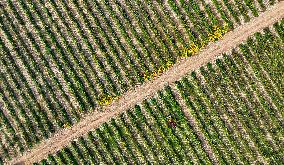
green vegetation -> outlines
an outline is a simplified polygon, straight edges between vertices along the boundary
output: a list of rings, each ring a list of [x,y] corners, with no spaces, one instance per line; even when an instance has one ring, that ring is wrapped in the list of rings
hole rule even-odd
[[[157,1],[144,1],[140,0],[134,1],[126,0],[122,2],[117,0],[103,3],[99,1],[78,1],[74,0],[66,1],[56,1],[52,0],[44,1],[26,1],[22,0],[16,1],[7,0],[0,3],[0,131],[0,144],[2,148],[0,158],[4,162],[18,156],[62,128],[68,128],[80,120],[81,116],[101,106],[109,104],[128,90],[160,74],[170,67],[182,56],[183,50],[193,44],[200,48],[208,44],[216,30],[226,25],[231,29],[240,24],[241,20],[250,20],[249,13],[255,16],[267,7],[262,1],[237,0],[233,1],[220,1],[214,0],[210,3],[196,0],[180,1],[169,0],[167,4]],[[61,160],[70,152],[68,150],[54,160]],[[176,159],[180,160],[185,155],[177,155]],[[279,107],[279,103],[273,98],[275,105]],[[276,82],[277,87],[282,89],[282,85]],[[168,151],[174,155],[177,151]],[[280,74],[278,71],[269,74]],[[270,1],[270,5],[277,2]],[[259,10],[257,6],[262,6]]]
[[[170,86],[166,86],[162,91],[158,91],[155,96],[138,104],[133,108],[110,120],[91,132],[85,137],[81,137],[53,155],[49,155],[47,159],[34,164],[50,164],[54,163],[65,164],[96,164],[100,163],[111,164],[185,164],[210,164],[214,163],[221,164],[260,164],[264,162],[270,164],[280,164],[284,161],[283,157],[284,117],[283,108],[284,104],[284,81],[283,77],[284,73],[284,39],[284,19],[270,28],[266,28],[261,32],[255,34],[229,54],[224,54],[217,60],[204,66],[181,79]]]

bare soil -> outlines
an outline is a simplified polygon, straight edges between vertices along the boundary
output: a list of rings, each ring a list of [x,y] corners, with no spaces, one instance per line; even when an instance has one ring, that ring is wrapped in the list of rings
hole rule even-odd
[[[31,150],[22,156],[12,160],[8,164],[13,164],[25,162],[25,164],[31,164],[46,158],[48,154],[52,154],[61,149],[62,147],[67,145],[70,141],[86,134],[90,131],[98,127],[103,123],[109,120],[147,98],[152,96],[159,90],[163,89],[165,85],[169,85],[178,80],[188,73],[213,60],[218,57],[222,53],[228,51],[247,39],[247,37],[271,25],[284,17],[284,2],[282,1],[277,4],[255,18],[225,35],[223,39],[215,43],[209,45],[197,55],[186,59],[182,59],[171,68],[160,76],[155,79],[137,87],[133,90],[129,91],[109,105],[103,108],[103,111],[99,112],[97,111],[90,114],[72,127],[68,129],[63,129],[47,140],[36,146]]]

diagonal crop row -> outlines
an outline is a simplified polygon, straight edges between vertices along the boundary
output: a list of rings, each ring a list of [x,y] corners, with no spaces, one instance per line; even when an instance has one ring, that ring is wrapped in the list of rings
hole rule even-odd
[[[239,0],[229,1],[222,1],[216,0],[209,2],[193,0],[181,1],[168,0],[165,4],[159,1],[132,1],[126,0],[105,2],[88,0],[84,1],[69,0],[59,1],[27,1],[21,0],[17,1],[7,0],[0,2],[0,78],[0,96],[1,124],[0,143],[3,149],[0,153],[0,157],[5,160],[15,157],[28,150],[61,129],[68,128],[79,121],[81,117],[93,110],[109,104],[130,89],[161,74],[181,58],[184,49],[194,45],[199,49],[205,46],[210,42],[221,38],[223,34],[215,32],[226,25],[231,29],[241,24],[243,19],[248,20],[256,16],[268,6],[277,3],[271,0],[269,4],[258,1]],[[274,65],[276,60],[270,63],[252,62],[251,66],[253,71],[259,65],[263,65],[264,74],[257,74],[251,79],[256,79],[259,83],[266,84],[264,90],[258,91],[257,95],[268,94],[256,100],[268,110],[275,106],[279,109],[283,107],[279,102],[279,98],[275,98],[271,95],[283,96],[281,81],[276,78],[281,74],[281,69]],[[267,45],[267,50],[278,48],[279,40],[275,40],[268,31],[266,36],[275,45]],[[178,159],[186,155],[178,155],[177,151],[168,151],[163,155],[172,154]],[[186,150],[188,155],[196,161],[199,157]],[[172,145],[172,143],[167,144],[157,141],[157,145]],[[273,70],[264,70],[272,63]],[[271,97],[270,103],[263,102],[267,97]],[[269,87],[267,76],[269,81],[277,81]],[[137,152],[146,154],[141,147]],[[283,35],[280,25],[277,32]],[[279,50],[277,58],[282,59],[281,53]],[[270,54],[264,58],[272,59]],[[278,91],[270,90],[276,86]],[[142,131],[143,126],[135,131]],[[160,160],[159,154],[154,159]],[[277,112],[278,117],[283,114]],[[246,46],[241,50],[246,51]],[[249,57],[246,61],[251,62]],[[187,56],[194,55],[188,53]]]
[[[230,53],[222,54],[219,58],[184,77],[180,80],[158,92],[153,96],[100,126],[99,128],[89,132],[87,136],[73,141],[58,152],[35,164],[97,164],[101,163],[112,164],[121,164],[125,163],[140,164],[150,163],[163,164],[214,164],[241,164],[264,163],[277,164],[283,162],[283,114],[282,110],[283,100],[281,89],[282,77],[277,74],[283,74],[283,70],[279,69],[283,63],[283,29],[284,25],[282,20],[270,27],[265,29],[249,38]]]

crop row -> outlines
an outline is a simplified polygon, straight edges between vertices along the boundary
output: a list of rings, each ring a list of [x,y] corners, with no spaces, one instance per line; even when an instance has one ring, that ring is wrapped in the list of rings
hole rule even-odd
[[[204,66],[171,85],[158,92],[154,97],[146,100],[127,111],[105,123],[95,130],[89,132],[88,136],[79,138],[59,151],[36,164],[97,164],[101,163],[112,164],[121,164],[125,163],[134,164],[210,164],[214,163],[221,164],[241,164],[264,163],[277,164],[283,162],[283,137],[284,133],[283,124],[283,78],[279,75],[283,74],[283,45],[284,19],[270,28],[266,28],[261,32],[257,33],[229,54],[224,54],[215,61]]]
[[[33,0],[29,2],[23,0],[15,1],[0,1],[1,12],[0,21],[0,50],[1,54],[0,69],[1,80],[0,87],[1,120],[4,121],[2,125],[1,142],[4,147],[5,159],[9,159],[30,148],[59,129],[68,127],[79,121],[81,116],[100,105],[108,104],[115,98],[134,86],[154,77],[162,72],[175,63],[185,45],[207,43],[209,35],[214,32],[214,27],[222,27],[225,22],[231,29],[238,24],[229,16],[232,15],[238,20],[243,20],[241,13],[254,13],[254,17],[261,9],[256,6],[267,6],[260,1],[242,1],[236,0],[232,2],[215,0],[210,3],[193,0],[179,2],[170,0],[166,3],[146,1],[113,1],[104,3],[97,1],[50,1],[46,2]]]

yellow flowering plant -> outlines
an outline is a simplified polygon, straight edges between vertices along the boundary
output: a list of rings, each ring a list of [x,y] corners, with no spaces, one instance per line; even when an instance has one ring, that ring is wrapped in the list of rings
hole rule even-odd
[[[105,96],[103,97],[98,101],[99,105],[101,105],[105,106],[111,104],[111,102],[117,97],[113,96],[107,95],[109,96]]]
[[[220,40],[224,35],[224,34],[228,32],[229,28],[228,24],[225,23],[224,25],[220,27],[216,26],[213,26],[213,32],[209,34],[206,40],[201,42],[200,46],[195,43],[190,43],[188,47],[182,49],[180,57],[189,57],[195,54],[200,51],[200,49],[205,47],[206,46],[208,42],[214,42]]]

